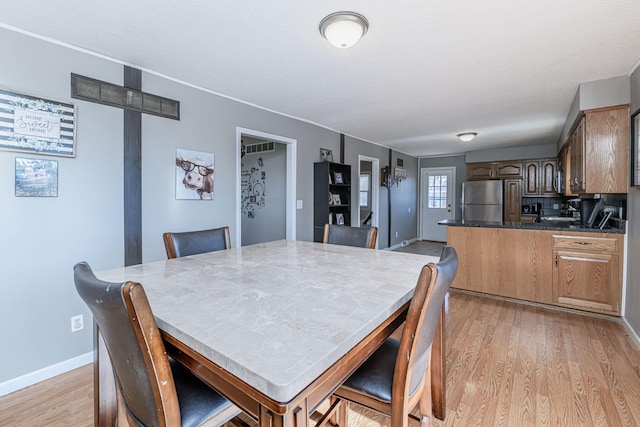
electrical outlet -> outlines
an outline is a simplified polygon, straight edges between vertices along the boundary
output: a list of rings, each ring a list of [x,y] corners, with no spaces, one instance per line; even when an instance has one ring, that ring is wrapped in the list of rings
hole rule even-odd
[[[83,323],[83,316],[81,313],[80,315],[72,316],[71,319],[71,332],[76,332],[82,330],[84,326]]]
[[[397,238],[398,238],[399,233],[397,231],[395,234],[396,239]]]

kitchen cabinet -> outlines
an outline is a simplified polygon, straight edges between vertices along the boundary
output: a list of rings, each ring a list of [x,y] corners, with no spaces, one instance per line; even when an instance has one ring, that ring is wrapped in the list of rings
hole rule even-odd
[[[505,161],[501,162],[485,162],[467,163],[467,180],[473,180],[498,179],[505,179],[522,178],[523,164],[521,161]]]
[[[558,196],[558,185],[557,180],[558,160],[555,158],[543,159],[528,160],[524,161],[524,169],[523,192],[524,197],[538,196],[547,197],[554,197]]]
[[[565,144],[561,151],[559,155],[558,168],[562,173],[561,177],[562,181],[559,183],[559,187],[558,192],[566,196],[578,196],[578,194],[571,191],[571,170],[572,172],[571,163],[571,144]]]
[[[571,158],[571,172],[570,186],[571,192],[575,194],[616,193],[627,193],[628,189],[630,133],[629,109],[627,105],[618,106],[585,111],[570,136],[568,141]]]
[[[447,242],[455,247],[459,258],[459,267],[451,287],[494,295],[550,304],[552,303],[552,274],[550,261],[551,248],[550,231],[503,228],[465,227],[449,226],[447,230]]]
[[[447,243],[456,247],[459,259],[458,272],[451,287],[460,289],[574,309],[619,316],[621,303],[623,246],[624,234],[507,228],[447,226]]]
[[[330,224],[351,225],[351,165],[342,164],[330,162],[318,162],[314,164],[314,242],[322,242],[324,234],[324,225],[328,223]]]
[[[520,179],[506,179],[504,182],[504,221],[509,222],[521,222],[522,200],[522,187]]]
[[[553,235],[553,261],[554,265],[553,280],[553,302],[558,305],[607,314],[620,315],[620,285],[622,274],[621,268],[622,240],[618,237],[568,236],[563,235]]]

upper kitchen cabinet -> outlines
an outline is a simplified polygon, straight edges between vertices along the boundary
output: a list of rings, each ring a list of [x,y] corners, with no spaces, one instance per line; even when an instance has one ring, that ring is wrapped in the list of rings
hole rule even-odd
[[[554,197],[558,195],[558,181],[559,177],[557,173],[558,169],[558,162],[556,158],[548,158],[550,159],[530,160],[525,160],[524,165],[523,197],[539,196]]]
[[[570,188],[572,193],[582,194],[609,193],[624,193],[628,191],[630,129],[628,105],[618,106],[585,111],[570,136],[568,141],[571,158],[571,171]]]
[[[515,179],[522,178],[523,170],[523,163],[520,161],[504,161],[500,162],[487,162],[467,163],[467,180],[473,180],[500,179]]]

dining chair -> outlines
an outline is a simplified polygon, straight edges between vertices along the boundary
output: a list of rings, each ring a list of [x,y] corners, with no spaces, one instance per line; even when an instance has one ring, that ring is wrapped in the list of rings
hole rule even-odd
[[[163,234],[163,238],[168,259],[178,258],[191,255],[227,249],[231,248],[230,232],[228,225],[220,228],[196,231],[175,233],[167,232]]]
[[[323,243],[328,244],[332,244],[343,245],[375,249],[378,228],[374,226],[370,227],[353,227],[341,225],[335,225],[325,224],[323,240]]]
[[[346,406],[338,412],[339,419],[338,425],[347,427],[348,403],[353,402],[385,414],[391,417],[390,427],[406,427],[409,421],[419,422],[421,426],[428,425],[432,416],[431,381],[430,365],[431,357],[431,349],[444,300],[457,271],[458,258],[454,246],[444,246],[440,262],[424,265],[419,278],[408,311],[400,340],[389,338],[334,392],[331,406],[318,423],[325,424],[342,403]],[[420,414],[419,418],[410,413],[417,407]]]
[[[237,407],[166,354],[164,345],[153,314],[142,285],[134,282],[114,283],[99,280],[85,261],[74,266],[74,280],[77,291],[91,311],[102,336],[111,361],[117,388],[125,409],[127,421],[130,426],[198,426],[205,422],[215,425],[224,424],[240,412]]]

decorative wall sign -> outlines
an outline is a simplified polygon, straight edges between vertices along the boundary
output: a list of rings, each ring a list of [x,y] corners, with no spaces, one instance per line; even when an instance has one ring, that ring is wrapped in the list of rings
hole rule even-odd
[[[249,218],[254,218],[257,210],[262,209],[265,204],[266,171],[260,169],[265,165],[261,156],[257,161],[256,166],[249,167],[242,165],[241,170],[241,213],[245,215]]]
[[[75,105],[54,101],[0,89],[0,149],[4,150],[69,157],[75,157]]]
[[[177,149],[175,162],[176,172],[175,182],[176,188],[176,199],[183,200],[183,199],[212,200],[214,184],[214,154],[182,149]]]
[[[55,160],[47,160],[23,158],[15,158],[15,195],[18,197],[57,197],[58,193],[58,162]]]

